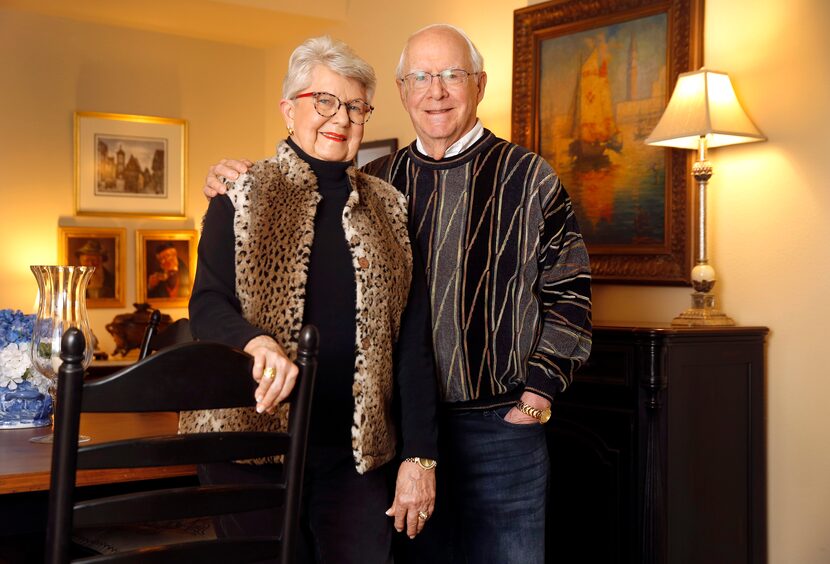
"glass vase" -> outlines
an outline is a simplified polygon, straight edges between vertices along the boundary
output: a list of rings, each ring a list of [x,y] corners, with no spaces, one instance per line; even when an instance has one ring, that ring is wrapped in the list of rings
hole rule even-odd
[[[58,371],[62,362],[60,358],[62,335],[72,326],[81,331],[85,338],[86,346],[82,363],[84,368],[88,367],[93,355],[92,335],[90,329],[86,305],[86,292],[94,267],[76,266],[55,266],[35,265],[30,267],[38,283],[39,295],[39,304],[34,326],[30,350],[34,369],[50,381],[49,391],[53,404],[53,413],[57,411],[56,395]],[[52,442],[54,436],[50,434],[30,439],[34,442]],[[79,442],[88,441],[90,437],[80,436]]]

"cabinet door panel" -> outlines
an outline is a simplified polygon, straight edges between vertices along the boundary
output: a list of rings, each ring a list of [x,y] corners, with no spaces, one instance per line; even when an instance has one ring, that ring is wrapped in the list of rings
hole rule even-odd
[[[636,527],[633,461],[634,414],[630,411],[573,406],[558,402],[555,416],[548,424],[548,442],[551,455],[551,486],[549,490],[547,529],[547,562],[556,564],[587,562],[620,563],[634,562],[631,541]]]
[[[750,476],[749,446],[751,442],[750,396],[751,370],[748,364],[729,364],[707,361],[706,356],[692,349],[688,358],[675,372],[668,390],[668,513],[671,517],[668,530],[669,562],[680,564],[703,562],[726,562],[740,564],[748,562]]]

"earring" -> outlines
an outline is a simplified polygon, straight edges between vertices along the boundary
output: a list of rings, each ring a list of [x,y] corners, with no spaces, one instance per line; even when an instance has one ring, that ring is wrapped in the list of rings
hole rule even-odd
[[[287,129],[289,137],[294,136],[295,131],[294,131],[293,127],[288,127]]]

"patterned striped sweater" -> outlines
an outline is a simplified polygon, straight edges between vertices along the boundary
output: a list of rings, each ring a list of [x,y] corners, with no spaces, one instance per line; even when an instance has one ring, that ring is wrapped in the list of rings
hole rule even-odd
[[[486,130],[482,138],[460,155],[437,161],[418,153],[414,144],[365,166],[364,170],[393,184],[408,197],[410,226],[424,257],[431,302],[434,343],[442,400],[467,408],[501,405],[515,400],[525,389],[550,398],[567,387],[575,371],[589,356],[591,341],[591,294],[588,255],[567,193],[549,164],[541,157]]]

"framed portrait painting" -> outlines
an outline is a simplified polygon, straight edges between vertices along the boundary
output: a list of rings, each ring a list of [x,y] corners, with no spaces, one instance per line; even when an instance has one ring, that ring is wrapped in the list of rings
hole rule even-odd
[[[689,152],[648,146],[644,142],[661,117],[679,73],[699,68],[702,60],[703,0],[601,0],[586,2],[557,0],[517,10],[514,15],[514,70],[512,140],[540,154],[552,165],[569,193],[590,254],[594,280],[605,282],[689,285],[691,265]]]
[[[114,308],[123,307],[125,303],[126,263],[126,230],[121,228],[69,227],[59,227],[59,247],[58,257],[60,264],[76,266],[94,266],[95,270],[87,287],[86,300],[87,308]]]
[[[85,112],[76,112],[74,120],[75,138],[75,198],[77,215],[134,216],[168,218],[185,217],[186,166],[187,150],[187,123],[180,119],[134,115]]]
[[[137,262],[136,299],[139,303],[146,302],[157,308],[166,307],[186,307],[191,294],[196,265],[196,230],[136,230],[136,258]]]

